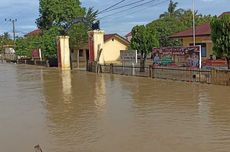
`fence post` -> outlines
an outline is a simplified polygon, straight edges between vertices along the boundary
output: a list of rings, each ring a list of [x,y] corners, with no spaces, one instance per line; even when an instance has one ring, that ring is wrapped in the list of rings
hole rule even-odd
[[[110,73],[113,74],[113,64],[110,64]]]
[[[136,64],[132,63],[132,73],[133,77],[135,74],[135,65]]]

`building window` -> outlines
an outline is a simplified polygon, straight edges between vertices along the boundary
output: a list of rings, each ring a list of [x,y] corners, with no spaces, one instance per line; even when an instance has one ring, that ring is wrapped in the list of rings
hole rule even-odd
[[[203,57],[207,57],[207,50],[206,43],[196,43],[196,45],[200,45],[201,47],[201,56]],[[191,43],[190,46],[193,46],[193,43]]]
[[[79,57],[83,57],[84,55],[83,54],[83,50],[81,48],[79,51]]]

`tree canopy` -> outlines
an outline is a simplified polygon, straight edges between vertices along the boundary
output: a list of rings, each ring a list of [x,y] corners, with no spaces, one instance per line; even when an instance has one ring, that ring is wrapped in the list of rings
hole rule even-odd
[[[140,61],[141,67],[143,67],[145,66],[145,62],[147,55],[151,52],[153,47],[158,47],[159,45],[159,43],[156,36],[154,31],[153,31],[149,28],[143,25],[139,25],[141,26],[135,26],[132,30],[131,48],[137,50],[140,55],[141,59],[141,63]],[[144,70],[143,68],[142,71]]]
[[[213,43],[213,48],[215,55],[217,55],[219,57],[225,57],[227,61],[229,70],[230,68],[230,15],[227,15],[227,14],[220,17],[214,17],[211,23],[211,35]]]
[[[171,0],[170,1],[168,8],[168,11],[164,13],[159,16],[159,19],[155,20],[148,24],[147,25],[149,28],[156,32],[157,36],[158,36],[159,42],[161,47],[170,46],[177,46],[181,45],[181,41],[176,39],[170,39],[169,37],[174,33],[191,28],[193,24],[192,19],[193,21],[193,11],[189,9],[188,10],[180,9],[182,8],[177,9],[177,7],[178,3],[176,1],[175,3]],[[196,25],[199,25],[204,23],[208,23],[211,21],[212,17],[213,16],[208,15],[204,15],[200,14],[196,11],[195,10],[195,15]]]
[[[18,46],[16,51],[20,54],[25,54],[30,55],[33,48],[41,48],[43,56],[49,57],[53,57],[57,56],[57,47],[56,43],[57,39],[57,36],[61,36],[63,30],[70,38],[70,47],[72,50],[80,48],[86,44],[88,35],[87,36],[87,31],[91,29],[91,25],[96,19],[98,12],[91,8],[87,9],[81,6],[80,0],[65,0],[67,1],[59,0],[39,0],[39,13],[40,13],[39,17],[36,21],[38,28],[42,30],[42,34],[38,36],[38,35],[26,37],[24,38],[20,38],[17,43]],[[26,43],[32,45],[25,45]],[[26,48],[23,50],[19,48]],[[32,42],[26,42],[30,40]],[[27,51],[28,53],[24,53]],[[69,29],[66,31],[64,30]]]

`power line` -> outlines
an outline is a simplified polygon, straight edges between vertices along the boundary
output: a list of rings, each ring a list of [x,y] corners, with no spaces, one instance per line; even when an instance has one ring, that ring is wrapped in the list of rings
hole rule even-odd
[[[105,11],[99,14],[107,13],[118,9],[120,9],[126,7],[131,6],[138,3],[145,1],[143,0],[139,0],[137,1],[123,5],[119,7],[118,7]]]
[[[130,8],[125,9],[118,12],[113,13],[102,17],[98,19],[100,20],[107,17],[111,16],[115,14],[119,14],[123,12],[128,11],[135,8],[142,6],[155,1],[156,0],[149,0],[151,1],[147,1],[147,2],[136,5]]]
[[[127,0],[122,0],[110,6],[103,10],[97,13],[99,14],[112,8],[124,2],[125,1]]]
[[[137,8],[150,3],[155,1],[157,0],[151,0],[149,1],[148,1],[144,3],[137,5],[134,6],[130,8],[122,10],[118,12],[113,13],[102,17],[98,19],[100,20],[110,16],[113,16],[114,14],[118,14],[131,10],[135,8]],[[168,1],[169,0],[165,0],[165,1],[160,2],[153,5],[152,4],[153,7]]]

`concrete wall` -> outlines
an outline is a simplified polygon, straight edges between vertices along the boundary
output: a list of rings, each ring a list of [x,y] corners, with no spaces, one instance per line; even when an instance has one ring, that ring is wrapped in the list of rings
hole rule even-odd
[[[110,62],[114,62],[120,60],[120,50],[127,50],[128,48],[127,44],[126,44],[119,39],[115,37],[116,38],[113,38],[105,42],[102,53],[102,57],[104,62],[106,63]]]
[[[212,51],[213,46],[212,41],[210,36],[206,36],[202,37],[196,37],[196,43],[206,43],[206,47],[207,55],[206,57],[202,57],[203,59],[207,59],[211,56],[209,55],[213,55],[213,49]],[[191,37],[185,37],[187,38],[183,38],[183,46],[190,46],[191,43],[193,43],[193,38]]]

